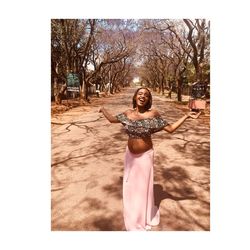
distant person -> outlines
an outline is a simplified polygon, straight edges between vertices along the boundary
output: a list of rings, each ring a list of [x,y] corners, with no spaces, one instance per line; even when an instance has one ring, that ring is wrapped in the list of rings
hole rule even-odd
[[[123,182],[123,203],[124,211],[123,211],[125,226],[127,231],[150,230],[152,226],[158,225],[160,221],[159,209],[155,205],[154,201],[153,180],[153,161],[154,153],[151,135],[152,134],[159,131],[164,130],[170,133],[174,132],[187,118],[197,118],[200,114],[194,114],[190,112],[186,114],[173,124],[170,124],[162,118],[157,110],[151,109],[152,103],[152,96],[150,90],[144,87],[143,87],[136,90],[132,100],[133,108],[126,111],[115,116],[111,114],[102,106],[98,112],[102,112],[108,121],[112,123],[121,123],[125,128],[128,135],[128,142],[125,155],[125,164]]]
[[[100,96],[100,85],[98,84],[96,84],[96,94],[99,99]]]

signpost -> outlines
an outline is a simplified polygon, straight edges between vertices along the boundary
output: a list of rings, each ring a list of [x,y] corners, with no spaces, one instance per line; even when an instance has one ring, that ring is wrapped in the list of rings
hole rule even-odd
[[[68,73],[67,76],[67,98],[69,97],[74,98],[79,95],[80,91],[80,84],[79,75],[75,73]]]
[[[68,73],[67,78],[67,91],[72,92],[80,92],[80,82],[78,74],[74,73]]]

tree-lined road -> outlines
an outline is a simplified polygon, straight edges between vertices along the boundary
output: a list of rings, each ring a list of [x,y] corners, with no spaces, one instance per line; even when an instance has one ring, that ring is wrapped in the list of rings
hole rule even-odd
[[[126,88],[119,93],[108,97],[95,99],[92,104],[78,107],[52,117],[52,154],[51,181],[52,215],[51,222],[52,230],[79,230],[83,231],[94,230],[105,230],[120,231],[125,230],[122,213],[122,187],[123,163],[127,137],[124,133],[121,124],[111,124],[97,111],[102,104],[114,114],[119,113],[131,107],[134,88]],[[154,179],[155,198],[156,204],[160,206],[161,220],[159,225],[152,230],[210,230],[210,137],[209,116],[203,113],[198,120],[188,119],[174,134],[169,134],[163,131],[153,135],[155,154]],[[175,121],[188,110],[186,106],[176,104],[168,99],[153,92],[153,107],[159,110],[163,117],[171,123]]]

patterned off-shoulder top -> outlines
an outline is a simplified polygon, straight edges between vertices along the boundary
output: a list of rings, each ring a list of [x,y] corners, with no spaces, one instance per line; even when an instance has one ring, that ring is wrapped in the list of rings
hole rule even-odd
[[[126,132],[130,138],[141,138],[150,137],[151,135],[152,134],[161,130],[166,126],[168,125],[168,122],[161,117],[162,116],[137,120],[131,120],[123,113],[116,115],[116,118],[124,125]]]

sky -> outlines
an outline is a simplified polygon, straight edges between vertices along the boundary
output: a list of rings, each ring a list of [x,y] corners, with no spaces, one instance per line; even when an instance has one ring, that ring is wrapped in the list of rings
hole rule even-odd
[[[156,0],[152,1],[119,1],[115,0],[97,1],[56,0],[52,1],[10,0],[0,2],[1,38],[0,42],[1,96],[0,100],[1,114],[1,173],[0,177],[1,203],[1,236],[0,249],[96,249],[161,248],[174,250],[185,249],[249,249],[249,199],[249,118],[249,52],[248,48],[250,43],[248,22],[249,9],[245,0],[231,1],[203,1],[199,0],[181,1]],[[50,20],[54,18],[198,18],[205,18],[211,20],[211,184],[211,232],[155,232],[142,233],[52,232],[50,230],[50,57]]]

